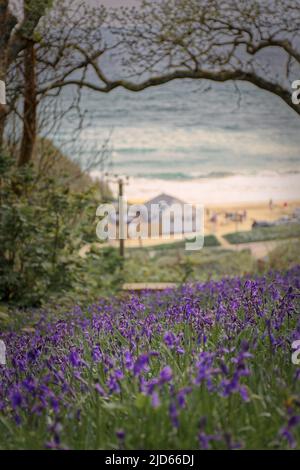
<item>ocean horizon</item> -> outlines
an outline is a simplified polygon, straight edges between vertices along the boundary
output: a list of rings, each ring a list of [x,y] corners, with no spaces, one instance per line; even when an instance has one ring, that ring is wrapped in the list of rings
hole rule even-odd
[[[180,180],[167,180],[133,177],[129,179],[125,187],[125,194],[128,200],[142,202],[146,201],[162,193],[166,193],[170,195],[178,198],[185,202],[195,204],[202,204],[206,206],[214,205],[241,204],[241,206],[248,203],[266,203],[270,200],[283,202],[286,201],[300,201],[299,187],[300,177],[299,173],[287,174],[271,174],[264,173],[253,175],[233,175],[225,177],[215,178],[208,178]],[[90,175],[97,180],[102,178],[101,173],[94,171]],[[117,185],[111,185],[114,194],[117,195]]]

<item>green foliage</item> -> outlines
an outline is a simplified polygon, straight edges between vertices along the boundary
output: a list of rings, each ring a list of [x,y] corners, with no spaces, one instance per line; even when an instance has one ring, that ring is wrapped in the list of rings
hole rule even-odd
[[[60,149],[55,146],[51,140],[39,137],[37,140],[36,150],[33,157],[33,165],[38,174],[50,174],[57,181],[68,186],[73,192],[82,192],[92,187],[94,184],[88,174],[84,173],[78,164],[67,157]]]
[[[74,279],[72,291],[66,294],[65,299],[67,303],[74,304],[74,295],[78,304],[85,304],[87,299],[94,301],[101,296],[108,296],[116,292],[125,281],[123,267],[123,260],[120,256],[117,249],[104,247],[100,248],[92,245],[91,250],[84,259],[77,259],[76,271],[74,271]]]
[[[279,270],[283,270],[288,269],[296,265],[300,264],[300,238],[295,240],[291,240],[287,242],[283,242],[270,253],[268,263],[268,268]]]
[[[220,242],[218,240],[215,235],[206,235],[204,238],[204,247],[215,247],[220,246]]]
[[[175,241],[168,243],[164,243],[153,246],[148,247],[144,247],[143,250],[153,251],[154,248],[156,250],[154,251],[160,250],[164,251],[170,249],[170,250],[179,249],[184,249],[187,242],[192,244],[195,240],[195,236],[190,239],[186,240]],[[216,247],[220,246],[220,242],[218,240],[215,236],[216,235],[206,235],[204,238],[204,247]],[[142,248],[131,248],[131,250],[139,250]]]
[[[78,236],[78,225],[90,216],[91,195],[85,194],[71,193],[68,186],[57,184],[55,179],[48,177],[38,178],[35,170],[29,166],[20,169],[16,169],[11,158],[2,154],[0,158],[0,168],[1,172],[0,187],[0,301],[17,303],[23,306],[38,305],[53,292],[70,290],[75,278],[78,260],[77,252],[83,237]],[[93,231],[93,223],[87,224]]]
[[[231,244],[235,244],[255,242],[276,240],[300,237],[300,224],[288,224],[286,225],[256,228],[252,229],[251,231],[237,232],[224,235],[224,238],[228,240]]]
[[[205,281],[212,278],[217,279],[226,276],[233,276],[247,273],[256,272],[256,264],[249,250],[245,250],[238,252],[211,247],[205,247],[201,250],[196,252],[189,252],[185,251],[184,247],[180,249],[168,247],[164,250],[161,248],[152,247],[152,249],[147,248],[143,249],[128,249],[124,267],[124,276],[127,282],[182,282]]]

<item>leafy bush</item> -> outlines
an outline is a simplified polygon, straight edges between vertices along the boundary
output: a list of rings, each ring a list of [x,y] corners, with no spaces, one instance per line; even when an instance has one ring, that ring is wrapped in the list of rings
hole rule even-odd
[[[204,239],[204,247],[216,247],[220,246],[220,242],[218,240],[215,235],[206,235]]]
[[[83,193],[90,189],[97,187],[104,199],[112,200],[112,194],[108,184],[101,181],[94,182],[87,172],[83,171],[79,164],[67,157],[60,149],[55,146],[51,140],[39,137],[37,141],[36,151],[34,153],[33,164],[34,168],[38,175],[50,174],[60,185],[67,185],[72,192],[78,192]]]
[[[57,184],[55,179],[48,177],[38,178],[36,170],[29,166],[21,169],[16,169],[11,158],[2,154],[0,160],[0,301],[18,303],[23,306],[38,304],[53,291],[64,291],[71,287],[77,262],[77,250],[82,240],[78,231],[78,224],[82,217],[88,217],[91,200],[90,194],[76,193],[70,192],[68,186]],[[93,225],[89,224],[90,230],[94,230]]]
[[[300,237],[300,224],[289,224],[279,226],[256,228],[252,229],[251,231],[237,232],[224,235],[224,237],[229,243],[234,244],[247,243],[252,242],[267,241],[283,239]]]
[[[187,240],[174,241],[169,243],[163,243],[148,247],[143,248],[143,251],[147,249],[152,251],[153,249],[158,250],[179,249],[184,249],[186,244],[186,242],[191,243],[195,241],[195,237],[192,238]],[[216,235],[206,235],[204,238],[204,247],[216,247],[220,246],[220,242],[218,240],[215,236]],[[142,248],[131,248],[131,250],[139,250]]]
[[[74,272],[74,280],[71,292],[65,293],[65,299],[67,304],[74,305],[74,295],[77,303],[86,304],[87,298],[91,301],[97,300],[101,296],[108,296],[115,293],[125,281],[123,266],[123,260],[116,249],[107,247],[99,248],[93,244],[91,250],[84,259],[77,259],[76,269]]]
[[[296,265],[300,265],[300,239],[296,240],[291,240],[288,242],[282,242],[269,254],[268,267],[272,269],[281,270],[287,269],[292,267]]]

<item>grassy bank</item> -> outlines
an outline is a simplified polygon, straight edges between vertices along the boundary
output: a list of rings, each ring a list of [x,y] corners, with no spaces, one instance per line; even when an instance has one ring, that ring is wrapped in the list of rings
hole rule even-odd
[[[287,225],[278,226],[270,227],[254,228],[250,231],[232,233],[224,235],[224,237],[229,243],[234,244],[238,244],[256,242],[276,240],[281,240],[291,238],[295,238],[300,237],[300,224],[291,224]]]
[[[186,240],[179,240],[181,241],[176,241],[168,243],[163,243],[151,246],[141,248],[144,250],[148,250],[153,251],[153,248],[156,252],[156,250],[179,249],[184,249],[186,244]],[[216,247],[220,246],[220,244],[217,238],[213,235],[208,235],[204,237],[204,247],[208,248],[209,247]],[[195,236],[194,238],[192,237],[192,238],[187,240],[188,243],[191,243],[195,241]],[[130,248],[130,250],[141,249],[139,248]]]

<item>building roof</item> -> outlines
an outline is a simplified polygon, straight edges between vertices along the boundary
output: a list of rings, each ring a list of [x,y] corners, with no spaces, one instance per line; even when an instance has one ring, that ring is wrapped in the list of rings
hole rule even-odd
[[[186,203],[185,202],[173,196],[169,195],[165,193],[162,193],[157,196],[145,202],[145,206],[149,206],[153,204],[159,204],[163,202],[168,206],[170,207],[171,206],[174,204],[178,204],[183,205]]]

